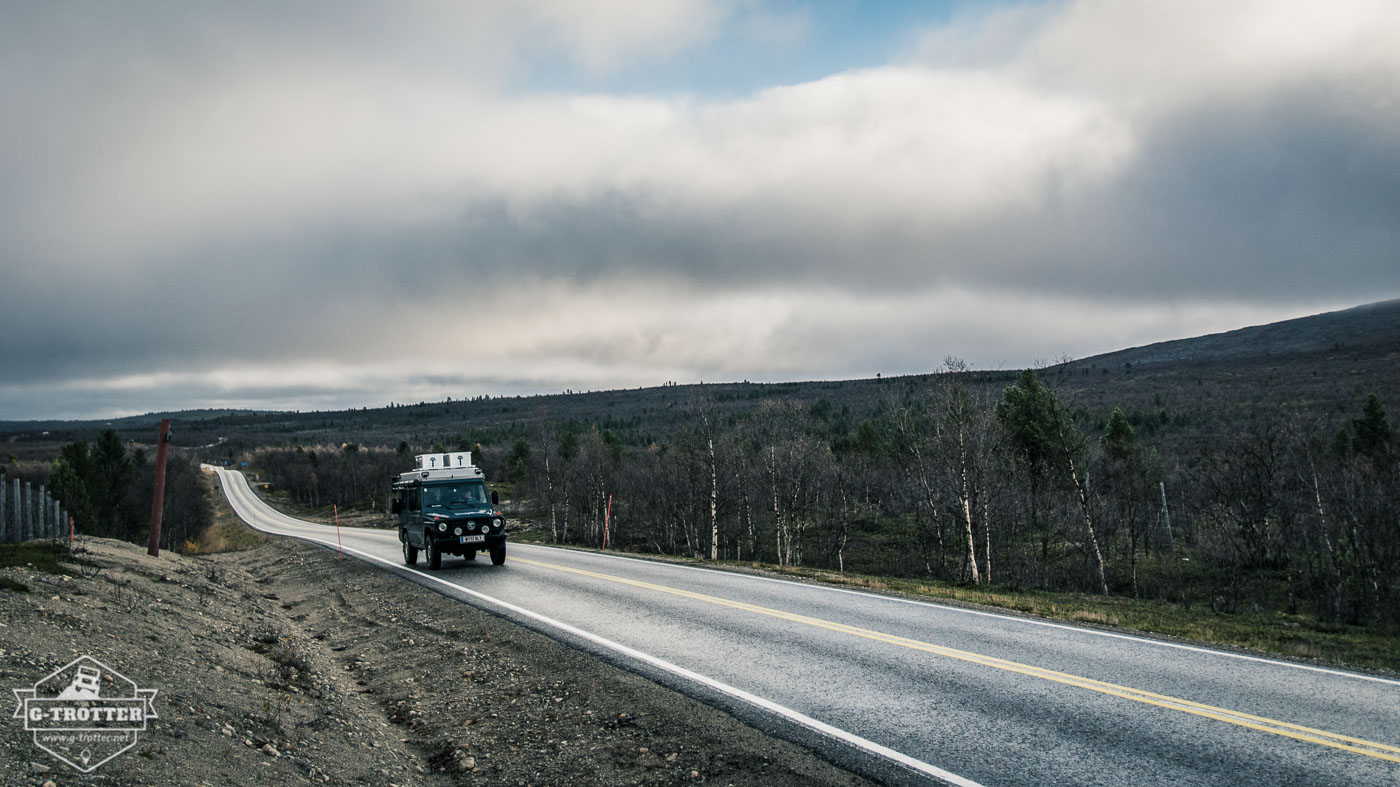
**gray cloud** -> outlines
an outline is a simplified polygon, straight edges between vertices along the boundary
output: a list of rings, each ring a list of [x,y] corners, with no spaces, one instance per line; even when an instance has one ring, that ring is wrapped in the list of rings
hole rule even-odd
[[[721,25],[729,6],[679,1],[644,19],[606,16],[579,34],[566,33],[570,4],[455,6],[213,6],[86,8],[64,14],[44,6],[9,6],[0,16],[0,101],[20,111],[0,129],[0,366],[0,417],[155,409],[141,402],[344,406],[449,395],[653,384],[672,379],[784,379],[922,371],[952,353],[986,365],[1093,352],[1400,294],[1400,101],[1400,58],[1372,45],[1379,31],[1398,30],[1394,12],[1343,6],[1333,27],[1307,38],[1307,7],[1261,6],[1276,22],[1278,41],[1227,35],[1219,46],[1201,29],[1250,30],[1248,7],[1204,21],[1199,7],[1076,4],[956,24],[929,38],[918,62],[884,66],[718,102],[699,97],[518,94],[510,87],[534,57],[562,57],[600,71],[700,44]],[[1140,46],[1186,58],[1164,70],[1107,44],[1155,13],[1175,18]]]

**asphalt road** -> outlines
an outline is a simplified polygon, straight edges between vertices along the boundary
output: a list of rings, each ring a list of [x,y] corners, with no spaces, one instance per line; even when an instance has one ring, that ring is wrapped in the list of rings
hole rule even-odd
[[[734,711],[755,725],[820,747],[840,762],[885,781],[999,785],[1095,784],[1210,785],[1400,785],[1400,681],[1001,615],[756,576],[593,553],[511,543],[506,566],[446,556],[440,571],[406,568],[393,532],[346,528],[338,536],[346,554],[384,566],[435,589],[554,635]],[[262,504],[237,472],[218,470],[226,495],[240,516],[256,528],[337,547],[336,529],[287,517]]]

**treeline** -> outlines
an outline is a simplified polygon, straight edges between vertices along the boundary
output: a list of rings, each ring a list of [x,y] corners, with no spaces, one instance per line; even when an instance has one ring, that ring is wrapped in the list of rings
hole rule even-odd
[[[80,534],[108,537],[144,544],[149,541],[151,509],[154,491],[154,464],[140,448],[129,454],[117,431],[109,429],[101,432],[93,445],[81,440],[64,445],[49,470],[47,481],[55,497],[62,501],[72,517],[75,529]],[[212,511],[201,482],[197,463],[172,452],[167,456],[161,537],[161,548],[182,550],[186,543],[195,541],[212,521]]]
[[[1400,623],[1400,598],[1391,567],[1400,564],[1400,461],[1382,404],[1374,395],[1339,423],[1269,413],[1235,423],[1227,439],[1165,455],[1144,440],[1121,409],[1110,412],[1103,429],[1089,433],[1079,423],[1105,423],[1103,417],[1072,410],[1029,370],[997,396],[962,384],[958,374],[941,375],[926,389],[904,395],[857,422],[848,409],[769,399],[737,413],[700,397],[689,405],[688,427],[662,444],[628,445],[611,429],[544,426],[501,453],[488,451],[530,515],[553,541],[600,546],[606,529],[610,548],[934,578],[948,581],[1122,595],[1209,606],[1220,611],[1269,610],[1310,614],[1327,621]]]
[[[402,442],[397,450],[379,447],[368,448],[353,444],[258,448],[244,455],[251,467],[264,474],[296,502],[315,507],[336,505],[342,508],[354,506],[387,511],[391,476],[412,468],[413,458],[407,442]]]

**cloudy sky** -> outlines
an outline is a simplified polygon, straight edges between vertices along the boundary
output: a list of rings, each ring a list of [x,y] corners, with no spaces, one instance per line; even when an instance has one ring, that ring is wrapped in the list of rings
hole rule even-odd
[[[161,2],[0,3],[0,420],[111,415],[197,407],[320,409],[463,397],[710,381],[844,378],[932,371],[950,354],[981,368],[1012,366],[1223,330],[1400,296],[1400,5],[1390,0],[1076,0],[1030,3],[749,0],[502,0],[498,2]]]

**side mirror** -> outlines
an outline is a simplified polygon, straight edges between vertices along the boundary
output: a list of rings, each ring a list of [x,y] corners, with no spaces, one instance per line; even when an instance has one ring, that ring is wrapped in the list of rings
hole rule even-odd
[[[493,505],[499,505],[499,496],[496,490],[492,490],[491,495],[491,501]]]
[[[398,499],[392,499],[390,506],[390,513],[395,514],[400,513],[403,509],[402,502]]]

